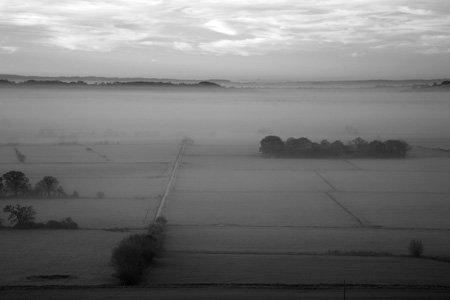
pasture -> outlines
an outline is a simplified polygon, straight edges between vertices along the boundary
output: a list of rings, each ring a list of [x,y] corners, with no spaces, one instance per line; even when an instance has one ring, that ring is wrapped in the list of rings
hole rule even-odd
[[[76,190],[81,198],[29,199],[0,198],[1,208],[9,204],[32,205],[38,212],[36,222],[72,217],[82,228],[78,231],[31,230],[27,231],[0,230],[0,256],[7,261],[0,271],[1,284],[98,284],[111,283],[110,253],[113,246],[130,232],[108,232],[101,229],[122,228],[140,229],[145,227],[155,215],[180,147],[179,141],[187,135],[196,141],[184,153],[163,211],[169,222],[164,244],[166,253],[149,273],[146,283],[263,282],[342,282],[343,276],[359,282],[420,283],[440,284],[448,275],[448,263],[434,261],[406,259],[402,257],[350,257],[324,256],[329,250],[387,252],[397,255],[408,255],[407,245],[411,238],[422,239],[427,256],[450,256],[450,223],[448,219],[450,187],[450,155],[446,152],[415,148],[407,159],[288,159],[262,158],[258,152],[259,142],[265,135],[276,134],[284,138],[306,136],[317,142],[322,139],[347,141],[356,137],[349,127],[366,139],[416,138],[417,145],[428,147],[448,147],[448,140],[439,139],[447,135],[449,105],[447,92],[427,93],[355,89],[227,90],[220,92],[170,92],[139,90],[67,89],[6,89],[2,91],[0,118],[1,122],[0,174],[15,170],[24,172],[33,184],[46,175],[57,177],[69,196]],[[72,274],[70,279],[52,282],[29,280],[26,276]],[[13,148],[18,148],[26,157],[25,163],[19,163]],[[59,138],[75,144],[57,145]],[[0,217],[6,225],[8,215],[0,212]],[[344,265],[349,267],[339,275],[339,269]],[[376,267],[376,277],[369,272]],[[42,132],[54,132],[43,137]]]
[[[450,254],[450,224],[448,220],[450,185],[448,174],[450,159],[447,155],[436,156],[418,155],[414,150],[408,159],[283,159],[258,157],[256,151],[247,157],[244,147],[234,152],[229,148],[226,153],[211,145],[189,146],[179,171],[176,186],[163,212],[170,220],[166,243],[167,249],[179,253],[212,253],[271,254],[289,254],[326,253],[330,250],[388,252],[397,255],[408,255],[407,245],[410,239],[417,238],[424,240],[426,255],[446,256]]]
[[[162,143],[139,145],[23,145],[17,148],[27,157],[26,162],[19,164],[11,146],[0,147],[1,160],[0,165],[0,174],[15,170],[25,172],[32,186],[43,177],[48,175],[56,177],[69,196],[74,191],[79,192],[80,198],[0,198],[1,209],[10,204],[31,205],[37,211],[36,222],[43,222],[71,217],[82,228],[76,231],[56,230],[0,230],[2,244],[0,255],[5,262],[0,272],[1,284],[7,285],[78,284],[86,285],[105,283],[115,283],[109,263],[112,248],[125,236],[130,234],[129,229],[136,230],[145,228],[153,218],[159,205],[174,160],[179,150],[179,143]],[[36,277],[27,280],[27,276],[70,275],[70,278],[53,280],[40,279]],[[0,212],[0,217],[5,225],[9,224],[6,213]],[[96,197],[98,192],[105,193],[103,198]],[[118,232],[107,232],[102,229],[121,230]]]
[[[447,256],[450,252],[450,225],[446,212],[450,209],[448,177],[450,158],[445,156],[415,156],[405,159],[274,159],[259,156],[256,145],[200,145],[187,146],[176,175],[176,179],[163,210],[169,222],[164,244],[166,252],[148,273],[146,283],[312,283],[335,283],[344,277],[355,283],[443,284],[450,269],[448,263],[393,257],[342,257],[325,255],[329,250],[387,252],[397,255],[406,255],[409,239],[418,238],[424,242],[426,255]],[[121,228],[139,229],[145,227],[155,214],[179,148],[178,143],[152,144],[67,146],[53,145],[24,145],[19,148],[28,158],[25,164],[16,163],[12,147],[0,147],[5,154],[0,165],[1,171],[20,170],[28,175],[32,184],[47,174],[57,177],[68,193],[77,189],[81,198],[29,199],[1,199],[2,204],[32,205],[38,213],[36,222],[71,217],[83,228],[78,231],[21,231],[1,230],[0,234],[7,247],[3,247],[0,254],[10,262],[1,272],[2,284],[98,284],[114,282],[109,261],[111,248],[129,232],[107,232],[100,229]],[[46,281],[26,276],[69,274],[71,278]],[[20,243],[25,238],[38,259],[30,260],[30,247],[23,247]],[[105,198],[96,198],[99,191],[105,193]],[[367,269],[375,270],[369,276]]]

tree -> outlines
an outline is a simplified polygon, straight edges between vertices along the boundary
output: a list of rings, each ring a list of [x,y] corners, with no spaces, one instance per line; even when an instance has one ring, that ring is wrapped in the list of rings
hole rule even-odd
[[[336,140],[330,144],[330,149],[332,154],[336,156],[338,156],[344,153],[345,151],[345,146],[343,142],[338,140]]]
[[[383,154],[384,143],[380,141],[376,140],[373,141],[368,144],[368,148],[369,154],[377,156],[379,156]]]
[[[36,184],[36,188],[40,191],[42,191],[46,196],[51,197],[49,196],[55,195],[59,188],[60,187],[58,179],[52,176],[45,176]]]
[[[331,144],[328,140],[325,139],[320,142],[320,146],[324,149],[328,149],[329,148]]]
[[[0,196],[4,195],[3,194],[4,186],[3,182],[3,178],[1,176],[0,178]]]
[[[369,143],[365,140],[360,137],[358,137],[352,140],[352,144],[355,146],[357,153],[363,155],[367,153],[369,149]]]
[[[406,156],[406,154],[411,148],[407,142],[400,140],[387,140],[384,144],[384,154],[390,156],[397,156],[402,157]]]
[[[5,213],[9,213],[10,214],[8,218],[8,220],[12,223],[16,223],[16,225],[22,225],[32,221],[35,219],[36,212],[33,208],[32,206],[22,206],[18,204],[16,206],[8,205],[3,209],[4,214]]]
[[[297,139],[293,138],[289,138],[286,142],[286,149],[289,154],[294,155],[303,155],[307,153],[312,147],[312,141],[307,138],[303,137]]]
[[[284,143],[280,137],[271,135],[272,136],[267,136],[260,141],[261,147],[258,149],[265,155],[279,155],[283,153],[285,144]]]
[[[4,186],[5,191],[11,194],[15,197],[26,194],[31,188],[29,181],[29,180],[23,172],[17,171],[10,171],[10,172],[3,174]]]

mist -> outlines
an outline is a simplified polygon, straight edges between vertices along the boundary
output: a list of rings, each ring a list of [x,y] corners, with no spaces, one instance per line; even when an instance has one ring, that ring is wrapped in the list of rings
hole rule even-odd
[[[335,139],[350,140],[359,135],[368,139],[409,138],[430,138],[447,137],[450,120],[447,113],[450,107],[446,92],[425,92],[402,88],[331,88],[301,89],[238,89],[232,88],[209,91],[196,90],[190,91],[89,87],[83,88],[41,88],[2,88],[0,119],[2,142],[15,141],[37,143],[55,143],[59,140],[94,141],[100,139],[116,141],[146,141],[162,139],[180,139],[184,136],[188,136],[201,143],[226,143],[231,141],[252,144],[256,143],[265,135],[272,133],[286,138],[305,136],[315,139]]]

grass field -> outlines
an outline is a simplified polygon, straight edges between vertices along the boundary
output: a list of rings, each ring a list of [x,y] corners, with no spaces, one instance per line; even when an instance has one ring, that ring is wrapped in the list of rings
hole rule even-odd
[[[246,156],[244,147],[233,152],[231,146],[222,152],[218,146],[199,146],[188,147],[179,171],[176,185],[164,210],[171,223],[164,244],[171,255],[160,269],[150,273],[156,282],[245,282],[281,282],[285,283],[338,282],[343,278],[356,282],[419,284],[431,283],[446,284],[445,274],[449,267],[448,263],[432,261],[427,262],[395,257],[354,257],[350,258],[323,256],[304,258],[305,253],[327,254],[331,249],[346,252],[362,250],[368,253],[390,253],[394,255],[408,255],[408,244],[411,239],[421,239],[425,246],[425,254],[432,256],[450,256],[450,225],[447,214],[449,207],[449,187],[450,157],[412,153],[408,159],[269,159],[256,156],[257,152]],[[312,261],[311,269],[307,266]]]
[[[171,220],[171,224],[182,225],[227,225],[250,226],[305,226],[350,227],[359,225],[350,216],[333,203],[327,195],[319,193],[297,192],[237,192],[233,191],[225,192],[195,192],[177,191],[170,200],[166,207],[166,217]]]
[[[346,280],[358,283],[445,284],[450,272],[448,263],[399,257],[343,257],[323,255],[330,250],[388,252],[394,255],[408,255],[407,245],[412,238],[423,240],[426,255],[447,257],[450,253],[450,223],[448,217],[450,188],[450,156],[418,155],[403,159],[272,159],[260,157],[256,147],[248,145],[216,145],[188,145],[162,213],[170,220],[164,243],[165,253],[148,273],[146,283],[334,283]],[[102,228],[143,228],[154,217],[179,148],[177,143],[149,145],[91,145],[88,152],[84,146],[21,146],[19,150],[27,156],[27,164],[18,164],[12,147],[0,147],[0,171],[19,170],[25,172],[33,183],[46,175],[56,176],[69,194],[76,189],[82,198],[76,199],[1,199],[2,206],[9,204],[33,205],[38,213],[37,222],[71,216],[83,229],[78,231],[23,231],[1,230],[0,237],[7,247],[0,248],[0,256],[8,260],[0,272],[3,284],[101,284],[114,282],[109,264],[110,250],[127,232],[104,232]],[[73,277],[49,282],[26,276],[65,274]],[[105,193],[105,199],[96,198],[97,192]]]
[[[111,232],[95,230],[78,230],[74,231],[56,230],[21,230],[17,231],[7,230],[1,230],[0,235],[2,242],[2,247],[0,247],[0,255],[2,259],[2,267],[0,273],[1,285],[95,285],[101,283],[114,283],[113,271],[109,263],[112,248],[129,233],[125,232]],[[54,280],[26,279],[30,276],[41,276],[43,275],[67,275],[72,277],[66,279]]]
[[[231,283],[248,284],[256,283],[263,284],[307,284],[326,283],[331,284],[347,282],[347,284],[389,284],[393,282],[406,285],[447,285],[450,274],[450,264],[444,264],[434,261],[407,258],[373,257],[341,257],[319,256],[273,255],[253,255],[231,254],[222,255],[210,254],[178,254],[169,255],[158,261],[158,267],[149,270],[147,277],[147,283],[194,284],[200,283],[211,284]]]

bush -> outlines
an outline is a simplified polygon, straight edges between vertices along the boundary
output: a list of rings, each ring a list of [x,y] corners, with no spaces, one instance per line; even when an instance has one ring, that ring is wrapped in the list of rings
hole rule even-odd
[[[119,279],[122,284],[127,285],[132,285],[139,282],[143,274],[144,269],[148,267],[158,253],[160,248],[163,234],[164,225],[168,222],[164,217],[160,217],[151,223],[146,234],[134,234],[130,235],[121,241],[119,243],[112,251],[111,263],[115,271],[115,277]]]
[[[139,282],[145,268],[148,267],[153,259],[156,249],[152,240],[144,234],[133,234],[122,240],[113,250],[111,260],[112,265],[115,270],[115,275],[123,285],[132,285]]]
[[[41,229],[45,227],[45,224],[43,223],[36,223],[32,221],[28,221],[30,222],[23,223],[19,223],[15,224],[14,229]]]
[[[77,223],[73,221],[70,217],[67,217],[59,222],[55,220],[51,220],[45,223],[45,228],[50,229],[78,229],[78,227]]]
[[[115,276],[119,279],[122,284],[127,285],[133,285],[139,282],[142,276],[144,270],[143,265],[146,263],[142,257],[142,253],[141,249],[131,244],[121,243],[113,249],[111,261],[116,273]]]
[[[167,223],[167,219],[163,216],[158,216],[160,217],[157,217],[155,221],[156,223],[160,223],[164,225]]]
[[[424,250],[424,247],[422,241],[418,239],[412,239],[409,243],[408,249],[411,256],[415,257],[419,257],[423,254]]]

